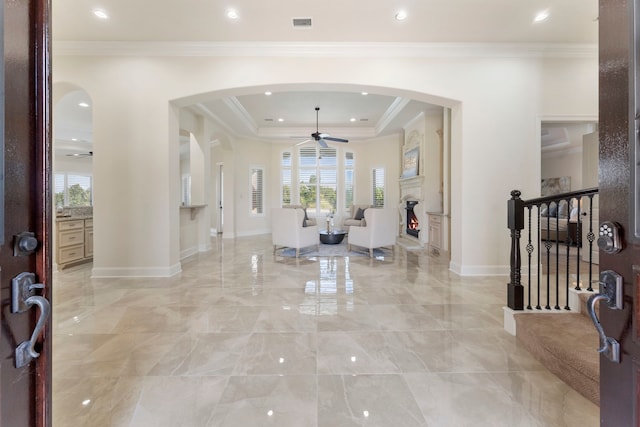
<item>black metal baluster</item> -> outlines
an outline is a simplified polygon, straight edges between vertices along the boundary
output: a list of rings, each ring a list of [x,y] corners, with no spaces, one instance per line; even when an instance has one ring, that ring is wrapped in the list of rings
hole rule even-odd
[[[556,303],[554,307],[556,309],[560,309],[559,304],[559,267],[560,251],[559,230],[560,214],[559,199],[556,203],[556,247],[555,256],[556,260],[555,267],[556,271],[555,278],[555,301]]]
[[[582,242],[581,238],[582,228],[581,206],[582,202],[582,198],[577,199],[577,217],[576,234],[577,255],[576,259],[577,263],[576,274],[576,285],[575,290],[580,291],[581,289],[580,284],[580,280],[581,250],[581,246]]]
[[[541,246],[542,242],[541,237],[541,213],[540,211],[541,205],[537,205],[538,209],[537,226],[538,224],[537,241],[537,304],[535,308],[539,310],[541,309],[540,301],[541,299],[540,293],[541,283]]]
[[[547,259],[547,272],[546,287],[547,303],[544,309],[550,309],[550,254],[550,250],[552,246],[550,239],[551,232],[550,227],[550,217],[548,214],[547,219],[547,239],[545,243]]]
[[[592,218],[593,212],[593,199],[594,195],[589,195],[589,233],[587,234],[587,238],[589,242],[589,282],[588,286],[587,291],[593,292],[592,282],[593,282],[592,276],[593,256],[593,241],[595,240],[595,236],[593,232],[593,222]]]
[[[532,206],[528,206],[528,243],[526,247],[528,254],[528,299],[526,308],[530,310],[532,308],[531,305],[531,263],[532,253],[534,248],[532,244],[531,233],[531,220]]]
[[[572,242],[569,224],[570,218],[570,205],[571,199],[566,199],[568,215],[567,216],[567,228],[565,240],[566,246],[566,261],[565,294],[565,304],[564,309],[569,310],[570,308],[568,304],[569,300],[570,276],[570,247]],[[556,307],[558,309],[560,308]]]

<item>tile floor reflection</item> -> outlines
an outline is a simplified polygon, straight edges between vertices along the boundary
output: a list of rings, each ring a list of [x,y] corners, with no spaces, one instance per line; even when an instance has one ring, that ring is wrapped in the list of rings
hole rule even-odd
[[[269,236],[213,240],[214,250],[183,262],[183,272],[177,277],[162,279],[90,279],[90,265],[74,267],[54,274],[54,321],[53,400],[54,427],[103,426],[159,427],[244,426],[317,427],[364,426],[398,427],[421,426],[599,426],[599,410],[536,362],[502,327],[502,308],[505,299],[506,277],[460,277],[450,273],[444,261],[398,248],[394,256],[375,259],[359,256],[352,257],[296,259],[273,255]]]

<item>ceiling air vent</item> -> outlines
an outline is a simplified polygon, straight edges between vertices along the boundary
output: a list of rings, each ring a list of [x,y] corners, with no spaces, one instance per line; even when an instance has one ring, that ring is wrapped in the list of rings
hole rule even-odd
[[[312,19],[310,18],[292,18],[293,26],[294,28],[299,29],[310,29],[312,26]]]

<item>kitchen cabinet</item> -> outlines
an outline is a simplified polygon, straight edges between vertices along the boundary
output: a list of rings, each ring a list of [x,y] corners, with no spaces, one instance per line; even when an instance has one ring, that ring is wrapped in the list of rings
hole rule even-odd
[[[92,260],[93,256],[93,218],[78,218],[70,217],[56,219],[57,226],[56,245],[57,243],[56,260],[59,268],[64,268],[69,265]]]

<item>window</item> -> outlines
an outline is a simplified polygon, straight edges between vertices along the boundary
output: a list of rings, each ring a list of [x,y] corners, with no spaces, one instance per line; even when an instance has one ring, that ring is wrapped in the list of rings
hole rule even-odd
[[[292,167],[292,161],[291,152],[285,152],[282,154],[281,165],[281,202],[282,206],[287,206],[291,205],[292,175],[291,177]]]
[[[372,171],[372,203],[374,207],[384,207],[384,168],[374,168]]]
[[[337,205],[337,152],[336,148],[301,147],[300,152],[299,175],[299,185],[300,203],[307,208],[308,212],[312,212],[316,214],[324,213],[335,212]]]
[[[92,175],[71,174],[61,173],[54,176],[55,198],[55,203],[56,207],[70,206],[68,207],[88,206],[92,206]]]
[[[307,212],[313,212],[316,210],[317,202],[317,160],[316,147],[300,147],[299,168],[299,187],[300,203],[307,208]]]
[[[354,154],[346,151],[344,161],[344,198],[345,202],[344,206],[345,212],[349,212],[353,204],[354,196]]]
[[[251,191],[251,214],[256,215],[260,215],[264,213],[263,194],[263,168],[252,168],[250,173]]]

